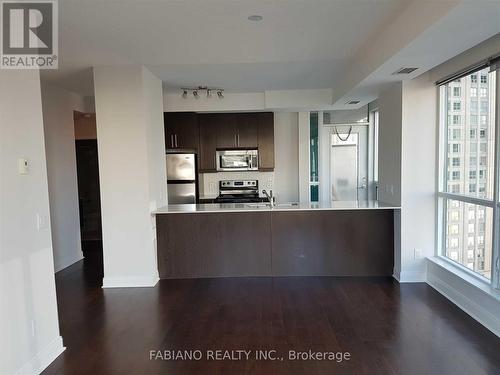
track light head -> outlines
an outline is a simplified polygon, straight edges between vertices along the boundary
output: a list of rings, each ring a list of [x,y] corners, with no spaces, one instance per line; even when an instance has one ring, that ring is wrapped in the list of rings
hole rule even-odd
[[[196,99],[197,97],[198,99],[199,95],[197,90],[193,90],[193,95]]]
[[[183,98],[187,98],[188,94],[187,90],[183,90],[182,96]]]
[[[207,89],[206,92],[207,94],[207,98],[211,98],[212,96],[212,94],[211,89]]]
[[[224,98],[224,96],[222,90],[219,90],[217,93],[218,98],[220,99]]]

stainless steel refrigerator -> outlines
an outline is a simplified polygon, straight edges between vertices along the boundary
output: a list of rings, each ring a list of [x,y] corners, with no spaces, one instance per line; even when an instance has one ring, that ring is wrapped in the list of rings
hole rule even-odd
[[[196,155],[192,153],[168,153],[166,156],[168,200],[168,204],[194,204],[197,200],[197,180],[196,159]]]

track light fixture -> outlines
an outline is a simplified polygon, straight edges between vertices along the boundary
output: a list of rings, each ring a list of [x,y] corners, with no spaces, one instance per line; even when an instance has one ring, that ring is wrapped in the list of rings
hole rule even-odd
[[[185,100],[189,95],[189,91],[190,92],[194,95],[192,96],[197,99],[200,98],[200,91],[205,91],[206,93],[206,97],[208,98],[212,98],[212,93],[216,91],[218,99],[223,99],[224,97],[223,92],[224,94],[224,89],[215,87],[199,86],[197,87],[185,87],[181,88],[182,92],[182,96]]]

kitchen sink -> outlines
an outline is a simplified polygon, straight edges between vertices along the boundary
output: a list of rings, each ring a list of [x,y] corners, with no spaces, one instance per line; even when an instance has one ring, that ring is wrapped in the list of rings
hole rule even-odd
[[[245,206],[249,207],[256,208],[263,207],[261,208],[270,207],[270,204],[268,203],[264,203],[265,202],[261,203],[246,203]]]
[[[279,203],[274,206],[276,207],[292,207],[300,205],[296,202],[289,202],[287,203]]]
[[[245,204],[245,206],[255,208],[260,208],[258,207],[267,208],[265,207],[269,208],[271,207],[269,203],[262,202],[264,203],[249,203]],[[279,203],[274,205],[274,207],[278,208],[283,207],[294,207],[299,205],[298,203],[294,202],[285,203]]]

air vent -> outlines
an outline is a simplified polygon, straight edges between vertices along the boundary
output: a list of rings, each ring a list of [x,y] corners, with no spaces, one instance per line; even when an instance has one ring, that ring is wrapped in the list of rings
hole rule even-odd
[[[404,67],[393,73],[393,75],[404,74],[409,74],[413,72],[419,68],[411,67]]]
[[[355,105],[360,103],[360,100],[351,100],[345,103],[348,105]]]

